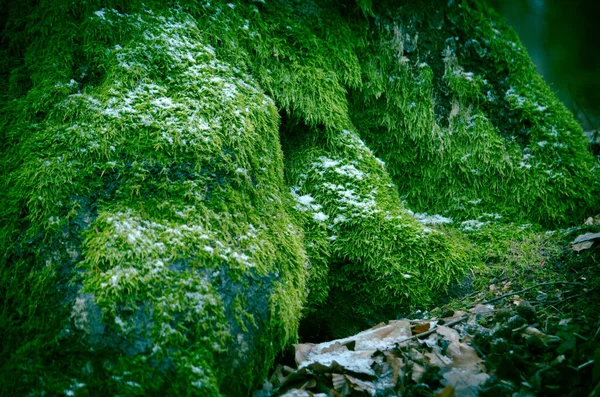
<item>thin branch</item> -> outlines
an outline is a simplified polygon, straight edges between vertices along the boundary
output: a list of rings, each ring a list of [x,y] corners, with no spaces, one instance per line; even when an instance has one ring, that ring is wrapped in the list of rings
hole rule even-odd
[[[575,295],[570,296],[559,301],[555,303],[553,303],[557,305],[563,303],[568,300],[582,296],[592,292],[597,288],[593,288],[589,290]]]
[[[482,293],[482,291],[476,291],[463,297],[459,300],[457,301],[460,302],[464,301],[464,300],[476,295]]]
[[[536,288],[543,286],[556,285],[571,285],[575,286],[586,287],[586,285],[581,283],[573,282],[568,282],[550,282],[540,283],[535,285],[531,287],[526,288],[519,291],[508,293],[481,303],[483,304],[487,304],[496,302],[510,296],[521,294],[530,290]],[[473,304],[468,307],[470,308],[476,306]]]
[[[397,346],[401,344],[402,343],[419,338],[421,338],[429,335],[435,332],[438,327],[437,324],[436,326],[427,331],[424,332],[419,334],[414,335],[396,344]],[[465,320],[470,316],[466,315],[453,320],[446,323],[442,325],[448,327],[455,325]]]

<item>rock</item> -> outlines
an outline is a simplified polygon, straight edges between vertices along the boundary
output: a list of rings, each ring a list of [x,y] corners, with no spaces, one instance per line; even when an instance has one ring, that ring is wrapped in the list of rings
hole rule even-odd
[[[76,393],[70,382],[75,382],[90,394],[244,395],[268,371],[268,364],[282,347],[295,339],[308,270],[300,233],[284,203],[288,193],[282,177],[282,155],[278,141],[278,115],[274,103],[239,66],[217,56],[211,44],[201,38],[202,23],[181,10],[137,10],[134,6],[125,13],[100,7],[83,14],[80,28],[96,34],[86,43],[85,58],[101,47],[93,84],[72,83],[45,104],[50,111],[38,124],[15,124],[10,128],[23,134],[10,151],[19,155],[19,165],[2,179],[17,181],[3,198],[2,207],[22,196],[36,198],[1,214],[12,232],[3,234],[2,247],[10,247],[9,262],[2,263],[3,297],[15,302],[11,322],[18,325],[7,330],[5,353],[13,356],[1,371],[4,378],[14,368],[21,367],[11,386],[14,393]],[[34,291],[17,290],[22,282],[32,283]],[[69,17],[61,14],[62,30],[68,29]],[[27,223],[19,221],[22,211],[29,213]],[[17,266],[16,276],[6,271]],[[32,105],[24,98],[20,106]]]

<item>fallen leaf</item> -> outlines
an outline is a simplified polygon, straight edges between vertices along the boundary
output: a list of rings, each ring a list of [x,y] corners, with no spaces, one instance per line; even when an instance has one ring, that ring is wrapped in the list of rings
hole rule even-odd
[[[548,335],[542,332],[538,329],[533,327],[527,327],[523,332],[523,334],[532,337],[539,339],[544,344],[558,342],[562,340],[559,336]]]
[[[431,366],[441,368],[445,367],[452,363],[452,360],[444,355],[441,354],[436,352],[428,352],[430,353],[425,353],[425,357],[430,367]]]
[[[572,244],[575,244],[583,242],[588,241],[599,239],[600,239],[600,233],[586,233],[576,237]]]
[[[349,350],[347,346],[338,342],[335,342],[335,343],[328,347],[322,349],[321,352],[322,353],[335,352],[339,352],[348,351]]]
[[[312,397],[315,395],[312,393],[308,392],[304,390],[294,389],[292,389],[287,392],[280,397]]]
[[[425,368],[417,363],[413,363],[412,370],[411,379],[416,383],[420,383],[425,373]]]
[[[391,352],[384,352],[387,361],[391,366],[392,370],[391,381],[393,385],[396,385],[401,374],[403,375],[403,370],[404,364],[403,360]]]
[[[488,374],[479,372],[479,373],[473,371],[469,369],[461,368],[453,368],[451,371],[447,372],[443,375],[446,385],[452,386],[454,390],[454,395],[457,397],[477,397],[479,394],[479,390],[489,378]]]
[[[431,324],[428,322],[426,323],[418,324],[412,327],[411,328],[412,333],[413,335],[417,335],[427,331],[431,328]]]
[[[463,311],[455,311],[452,316],[451,319],[455,319],[461,317],[462,317],[468,314],[467,312]]]
[[[436,329],[436,333],[440,335],[446,340],[450,342],[458,342],[459,338],[459,336],[458,331],[449,327],[443,326],[444,325],[439,325]]]
[[[305,361],[306,361],[309,354],[313,349],[315,345],[311,343],[308,343],[304,344],[295,344],[293,345],[295,349],[295,361],[297,365],[298,366],[299,366]]]
[[[454,389],[451,385],[447,385],[445,388],[440,391],[435,393],[435,396],[438,397],[455,397]]]
[[[443,336],[445,340],[449,341],[450,343],[446,349],[447,355],[453,359],[452,367],[462,367],[464,368],[469,367],[474,368],[478,366],[482,361],[472,347],[460,342],[460,337],[457,331],[451,328],[443,326],[438,326],[437,333]]]
[[[348,368],[346,368],[342,365],[335,361],[326,364],[319,362],[314,362],[301,369],[305,369],[304,368],[308,369],[314,373],[330,373],[337,372],[342,373],[348,370]],[[374,372],[371,371],[373,376],[375,376]]]
[[[492,315],[492,312],[495,306],[491,305],[477,304],[477,305],[469,310],[471,313],[476,314],[483,314]]]
[[[335,390],[343,396],[344,396],[348,395],[351,391],[350,385],[346,378],[343,374],[333,373],[332,376],[332,383]]]
[[[600,214],[596,215],[597,216],[587,218],[585,222],[584,221],[584,225],[600,225]]]
[[[375,385],[371,382],[362,380],[354,377],[350,375],[346,374],[345,376],[348,381],[351,385],[352,389],[355,391],[366,393],[370,395],[375,395],[377,389]]]
[[[409,354],[410,358],[414,361],[421,362],[423,362],[424,357],[422,353],[414,347],[410,349]]]
[[[588,249],[592,247],[594,243],[593,241],[583,241],[585,242],[577,243],[572,245],[571,248],[573,251],[578,252]]]

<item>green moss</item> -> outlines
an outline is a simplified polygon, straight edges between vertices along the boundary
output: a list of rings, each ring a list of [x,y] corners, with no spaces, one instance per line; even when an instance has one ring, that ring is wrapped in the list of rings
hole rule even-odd
[[[548,225],[579,221],[580,213],[597,205],[593,172],[594,162],[580,127],[539,76],[515,34],[487,7],[475,1],[459,1],[450,3],[434,2],[427,3],[407,2],[378,21],[362,52],[363,88],[353,92],[352,119],[368,145],[385,161],[401,195],[419,212],[443,213],[463,219],[470,219],[484,212],[500,214],[522,222],[533,221]]]
[[[137,9],[133,4],[129,10],[97,9],[83,17],[79,28],[87,32],[81,49],[93,62],[94,83],[85,84],[68,73],[63,80],[52,74],[12,107],[29,107],[36,88],[47,113],[39,122],[14,121],[11,132],[21,136],[9,152],[18,167],[3,176],[8,189],[1,219],[14,227],[3,233],[3,247],[11,247],[2,272],[7,297],[37,314],[15,311],[4,313],[3,323],[9,331],[4,353],[13,355],[2,375],[33,355],[40,363],[38,368],[30,366],[8,385],[55,393],[68,389],[68,379],[76,379],[91,395],[109,378],[106,392],[133,395],[161,392],[208,395],[241,394],[262,378],[277,350],[294,340],[304,295],[305,257],[299,234],[280,198],[288,194],[283,184],[282,158],[278,140],[278,114],[273,102],[241,68],[217,57],[214,48],[204,40],[198,22],[180,9]],[[79,340],[105,358],[85,374],[79,360],[56,371],[47,371],[45,361],[64,354]],[[42,293],[38,303],[26,297],[16,284],[28,280]],[[241,382],[224,382],[231,376],[240,376]],[[48,380],[38,380],[41,369]]]
[[[432,305],[435,297],[475,267],[509,248],[472,237],[488,219],[554,225],[574,221],[597,203],[597,175],[580,128],[539,77],[513,32],[479,1],[382,3],[325,1],[229,2],[88,1],[84,4],[50,1],[2,4],[3,37],[0,60],[0,155],[0,278],[3,388],[17,393],[146,394],[244,395],[264,375],[277,352],[295,338],[304,303],[311,316],[329,321],[339,334],[414,306]],[[429,226],[427,213],[453,217],[453,226]],[[285,142],[285,164],[279,140]]]
[[[315,138],[308,126],[303,132],[308,137],[286,150],[289,155],[287,168],[297,209],[305,214],[308,246],[326,247],[328,274],[324,277],[321,270],[317,270],[318,278],[310,283],[311,293],[319,297],[308,301],[319,304],[322,320],[339,316],[331,314],[351,307],[352,315],[344,319],[345,327],[337,325],[332,334],[339,336],[364,326],[364,319],[374,320],[376,310],[379,317],[387,318],[408,307],[421,307],[432,303],[440,292],[464,277],[467,270],[475,265],[469,245],[442,231],[423,226],[412,217],[412,212],[404,208],[382,162],[375,158],[355,132],[345,130],[326,141]],[[321,293],[330,287],[332,296],[324,301]],[[299,135],[299,126],[287,134]]]

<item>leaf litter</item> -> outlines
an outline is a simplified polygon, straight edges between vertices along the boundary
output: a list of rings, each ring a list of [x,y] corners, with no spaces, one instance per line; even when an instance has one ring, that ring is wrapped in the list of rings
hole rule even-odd
[[[598,306],[600,279],[597,257],[599,232],[578,235],[565,250],[570,268],[554,273],[554,279],[543,279],[535,285],[525,284],[518,278],[492,278],[486,288],[454,300],[443,306],[424,313],[417,311],[411,319],[389,320],[350,337],[319,343],[302,343],[294,345],[294,364],[280,362],[253,397],[433,396],[437,397],[504,396],[520,397],[533,396],[600,396],[600,322]],[[572,246],[587,241],[594,243],[581,253]],[[569,276],[563,281],[556,281],[557,275]]]

